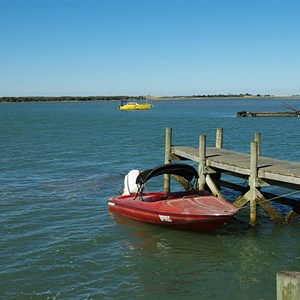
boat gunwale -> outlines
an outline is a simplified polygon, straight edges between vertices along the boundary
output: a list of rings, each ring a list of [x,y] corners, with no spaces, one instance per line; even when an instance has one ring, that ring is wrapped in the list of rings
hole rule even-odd
[[[119,207],[130,208],[128,209],[144,212],[142,211],[148,212],[154,214],[166,214],[174,216],[176,215],[179,216],[192,217],[197,218],[201,217],[205,218],[212,217],[225,217],[234,216],[239,210],[237,207],[236,210],[232,212],[224,212],[223,214],[219,213],[211,214],[200,213],[202,214],[188,213],[185,214],[181,212],[169,212],[158,210],[156,210],[152,208],[147,208],[139,206],[133,206],[128,203],[116,202],[112,199],[119,198],[121,197],[113,197],[108,200],[108,205],[111,206],[111,202],[114,206],[121,206]],[[151,202],[145,202],[141,200],[138,200],[138,202],[144,203],[148,203],[150,204],[165,201],[177,200],[176,198],[174,199],[164,199]],[[210,195],[205,195],[207,196],[196,196],[199,197],[215,197]],[[234,205],[228,202],[227,201],[226,205],[229,204],[233,206]],[[127,200],[130,201],[135,201],[137,200]],[[184,199],[182,198],[182,200],[186,200]],[[185,199],[188,200],[188,198]]]

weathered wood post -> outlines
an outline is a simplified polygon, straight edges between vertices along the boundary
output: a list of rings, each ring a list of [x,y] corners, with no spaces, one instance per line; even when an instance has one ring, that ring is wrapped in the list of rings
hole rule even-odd
[[[221,172],[210,172],[209,176],[206,176],[206,183],[208,183],[208,181],[212,180],[215,187],[215,192],[213,192],[212,187],[210,187],[211,191],[216,195],[220,196],[218,197],[222,197],[222,196],[220,192],[220,188],[221,188],[220,184],[217,184],[216,186],[216,182],[220,182],[221,178]],[[217,128],[216,131],[216,140],[215,147],[218,149],[222,149],[223,147],[223,128]]]
[[[223,145],[223,128],[217,128],[216,135],[216,148],[222,149]]]
[[[206,181],[205,177],[206,165],[206,137],[205,135],[201,135],[199,139],[199,162],[198,169],[199,179],[198,183],[199,187],[199,190],[201,190],[205,189],[205,185]]]
[[[257,142],[258,146],[258,156],[261,156],[262,155],[262,151],[261,138],[261,133],[257,132],[256,131],[254,141]]]
[[[257,142],[251,142],[250,166],[250,175],[249,179],[250,195],[250,225],[255,226],[257,222],[257,212],[256,207],[257,209],[256,196],[256,188],[257,184],[258,168],[257,170],[258,162],[258,149]]]
[[[277,289],[277,300],[299,300],[300,296],[300,272],[282,271],[277,273],[276,277]]]
[[[172,138],[172,128],[166,128],[165,147],[165,164],[170,163],[171,161],[171,156]],[[170,174],[165,174],[164,177],[164,191],[167,193],[171,192],[170,191]]]

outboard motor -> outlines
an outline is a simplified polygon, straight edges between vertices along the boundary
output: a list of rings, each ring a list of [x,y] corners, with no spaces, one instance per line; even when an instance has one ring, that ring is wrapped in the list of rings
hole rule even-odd
[[[139,189],[139,185],[136,184],[136,180],[141,171],[137,170],[131,170],[125,177],[124,181],[124,185],[123,196],[126,195],[135,194],[137,193]]]

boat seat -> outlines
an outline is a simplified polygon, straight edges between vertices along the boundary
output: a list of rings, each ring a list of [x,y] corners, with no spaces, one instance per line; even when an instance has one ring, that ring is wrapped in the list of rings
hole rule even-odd
[[[153,195],[155,196],[151,196],[143,198],[142,197],[142,201],[147,202],[155,202],[168,199],[168,195]]]

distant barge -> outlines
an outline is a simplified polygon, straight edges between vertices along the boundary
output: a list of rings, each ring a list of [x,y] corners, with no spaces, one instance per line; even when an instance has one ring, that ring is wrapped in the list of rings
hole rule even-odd
[[[237,117],[300,117],[300,112],[257,112],[239,111],[241,112],[237,112]]]
[[[286,103],[283,103],[283,106],[293,111],[285,112],[253,112],[243,111],[237,112],[237,117],[300,117],[300,110],[298,110],[290,105]]]

